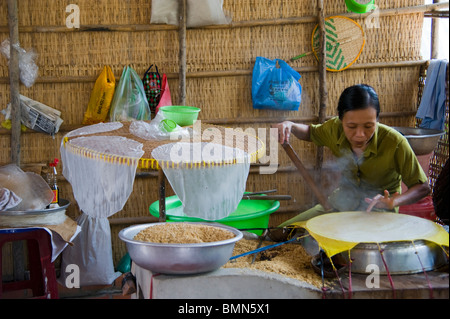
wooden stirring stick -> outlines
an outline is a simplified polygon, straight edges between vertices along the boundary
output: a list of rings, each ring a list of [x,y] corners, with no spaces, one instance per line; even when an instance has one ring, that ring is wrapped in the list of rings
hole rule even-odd
[[[306,169],[303,165],[298,156],[293,149],[291,145],[287,142],[286,142],[282,144],[282,145],[287,154],[293,162],[303,177],[309,185],[313,191],[319,201],[319,202],[326,210],[330,210],[332,209],[324,195],[320,191],[317,187],[314,181]]]

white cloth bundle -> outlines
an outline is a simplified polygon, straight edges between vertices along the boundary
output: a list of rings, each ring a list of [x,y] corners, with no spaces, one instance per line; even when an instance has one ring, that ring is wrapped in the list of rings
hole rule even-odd
[[[208,25],[227,24],[231,23],[231,18],[228,12],[223,11],[223,0],[187,0],[187,8],[186,21],[187,27],[196,27]],[[150,23],[156,23],[176,25],[179,25],[178,8],[178,0],[152,0],[152,10]]]
[[[6,188],[4,188],[0,187],[0,211],[9,209],[10,208],[17,206],[22,200],[21,198],[17,196],[14,192]]]

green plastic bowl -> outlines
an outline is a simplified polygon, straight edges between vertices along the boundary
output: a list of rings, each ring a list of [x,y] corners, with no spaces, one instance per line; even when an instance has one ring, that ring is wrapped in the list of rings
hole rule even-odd
[[[345,0],[346,5],[349,10],[350,11],[356,13],[363,14],[375,9],[374,0],[370,0],[362,1],[359,2],[355,0]]]
[[[201,109],[196,107],[186,106],[165,106],[158,109],[163,112],[166,119],[172,120],[180,126],[189,126],[194,124],[198,117],[198,115]]]
[[[268,228],[270,214],[276,211],[280,206],[280,202],[272,200],[252,200],[242,199],[236,210],[228,216],[222,219],[213,221],[205,220],[198,218],[184,215],[182,216],[177,216],[170,213],[181,208],[182,204],[177,195],[166,198],[166,222],[215,222],[239,229],[260,228]],[[156,201],[149,206],[150,214],[159,218],[159,201]],[[250,230],[248,231],[258,235],[262,234],[263,230]]]

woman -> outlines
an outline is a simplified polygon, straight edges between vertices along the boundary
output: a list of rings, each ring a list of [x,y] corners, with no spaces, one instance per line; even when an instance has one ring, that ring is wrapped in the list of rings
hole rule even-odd
[[[336,157],[341,174],[339,187],[327,198],[334,211],[360,211],[364,210],[389,211],[398,211],[398,206],[414,203],[431,193],[428,180],[406,138],[394,129],[377,122],[380,111],[378,96],[373,88],[367,85],[362,84],[349,87],[341,94],[338,105],[338,116],[329,120],[322,124],[310,125],[295,123],[287,121],[274,125],[278,130],[280,143],[288,142],[291,134],[302,140],[314,142],[317,146],[327,146]],[[328,212],[320,204],[279,225],[283,227],[299,221],[303,221]],[[400,195],[402,181],[409,189]]]

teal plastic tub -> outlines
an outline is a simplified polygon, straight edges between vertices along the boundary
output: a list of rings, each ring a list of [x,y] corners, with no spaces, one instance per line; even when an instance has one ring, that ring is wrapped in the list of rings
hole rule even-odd
[[[268,200],[242,199],[236,210],[228,216],[220,220],[210,221],[184,215],[180,216],[174,212],[182,210],[182,203],[176,195],[174,196],[166,197],[166,222],[215,222],[239,229],[260,228],[267,228],[269,223],[270,214],[274,213],[280,206],[280,201]],[[159,201],[156,201],[149,206],[150,214],[159,219]],[[258,235],[262,235],[262,230],[248,230]]]

